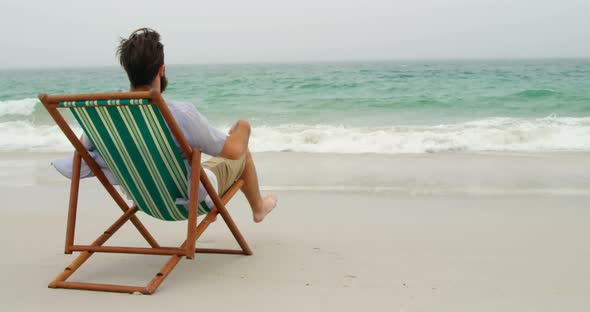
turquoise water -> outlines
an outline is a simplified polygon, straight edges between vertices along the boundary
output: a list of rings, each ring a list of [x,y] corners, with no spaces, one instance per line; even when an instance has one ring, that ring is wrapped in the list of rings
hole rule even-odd
[[[539,60],[533,61],[394,62],[311,64],[190,65],[169,65],[166,70],[170,85],[164,95],[171,98],[193,102],[215,125],[226,127],[239,118],[250,120],[259,134],[261,150],[276,150],[268,144],[279,146],[275,149],[315,152],[357,152],[381,152],[417,152],[447,150],[577,150],[590,148],[590,60]],[[119,67],[57,70],[16,70],[0,72],[0,130],[28,127],[34,137],[53,135],[46,127],[52,124],[43,108],[33,100],[38,92],[59,93],[102,92],[126,89],[128,84],[125,74]],[[0,148],[9,149],[51,147],[42,145],[19,145],[5,140],[0,141]],[[486,144],[460,142],[460,136],[473,136],[474,140],[484,140]],[[501,139],[494,130],[504,131]],[[544,138],[536,136],[543,133],[551,135]]]

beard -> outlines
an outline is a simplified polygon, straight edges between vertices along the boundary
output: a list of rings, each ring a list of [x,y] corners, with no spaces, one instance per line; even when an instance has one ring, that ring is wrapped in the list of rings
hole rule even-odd
[[[166,75],[163,75],[160,79],[160,93],[163,93],[165,91],[168,84],[167,78]]]

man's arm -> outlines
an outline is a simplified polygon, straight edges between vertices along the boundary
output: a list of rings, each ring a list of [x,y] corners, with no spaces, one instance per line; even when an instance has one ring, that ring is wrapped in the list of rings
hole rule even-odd
[[[221,151],[219,156],[229,159],[236,160],[243,156],[246,152],[248,150],[248,146],[251,129],[250,125],[247,121],[243,120],[238,120],[234,126],[230,129],[229,134]]]

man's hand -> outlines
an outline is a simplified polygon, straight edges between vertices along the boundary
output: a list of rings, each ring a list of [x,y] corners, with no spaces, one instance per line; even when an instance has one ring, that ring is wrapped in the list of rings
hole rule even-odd
[[[229,159],[236,160],[240,158],[248,150],[248,146],[251,129],[250,125],[247,121],[243,120],[238,120],[230,130],[227,138],[223,148],[219,156]]]

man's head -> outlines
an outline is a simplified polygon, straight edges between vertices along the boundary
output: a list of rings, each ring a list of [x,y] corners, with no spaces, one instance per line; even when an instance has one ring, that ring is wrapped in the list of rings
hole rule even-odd
[[[148,86],[153,83],[156,78],[160,78],[160,93],[165,91],[167,84],[164,67],[164,52],[162,43],[160,41],[160,35],[154,30],[147,28],[142,28],[133,32],[127,39],[121,38],[120,44],[117,50],[120,63],[126,71],[133,89],[141,87]]]

